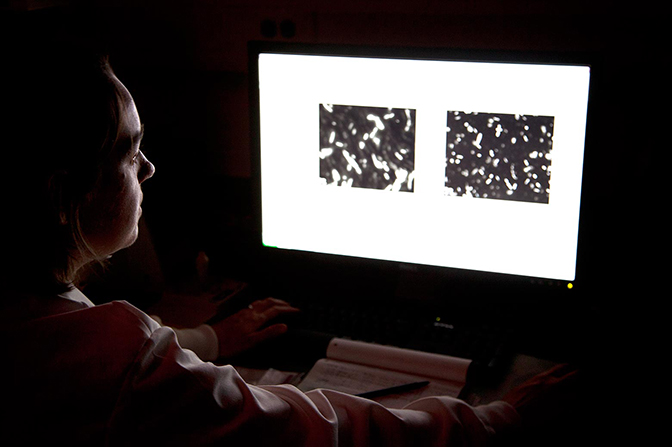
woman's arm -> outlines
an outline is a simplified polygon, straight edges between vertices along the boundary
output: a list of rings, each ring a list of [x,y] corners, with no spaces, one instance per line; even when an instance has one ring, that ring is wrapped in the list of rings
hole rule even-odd
[[[448,445],[481,445],[498,434],[518,424],[518,415],[510,404],[501,402],[474,408],[459,400],[451,398],[429,398],[416,401],[404,410],[390,410],[372,401],[332,391],[318,390],[304,393],[289,385],[257,387],[246,384],[232,366],[219,366],[202,362],[194,353],[181,348],[172,330],[164,327],[152,331],[128,373],[109,425],[108,440],[111,444],[135,445],[150,442],[191,445],[215,442],[255,445],[327,446],[332,445]]]

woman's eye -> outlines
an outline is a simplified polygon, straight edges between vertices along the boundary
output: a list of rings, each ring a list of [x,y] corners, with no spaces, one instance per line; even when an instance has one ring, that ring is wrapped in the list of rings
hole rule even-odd
[[[131,161],[132,164],[134,164],[137,162],[141,155],[143,150],[143,145],[140,145],[140,146],[137,151],[133,154]]]

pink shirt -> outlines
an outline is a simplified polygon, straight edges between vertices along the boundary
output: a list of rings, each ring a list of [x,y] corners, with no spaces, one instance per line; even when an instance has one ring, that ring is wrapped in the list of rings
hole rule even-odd
[[[403,410],[390,410],[372,401],[328,390],[317,390],[306,393],[287,385],[258,387],[246,384],[232,366],[218,366],[201,360],[191,351],[181,347],[173,330],[160,325],[138,309],[123,301],[94,306],[85,298],[61,297],[40,298],[32,297],[17,301],[15,312],[2,316],[3,331],[6,341],[2,381],[10,387],[2,405],[10,411],[3,418],[1,440],[23,440],[27,442],[76,445],[144,445],[151,443],[174,445],[324,446],[339,445],[483,445],[495,435],[519,423],[519,416],[511,406],[502,401],[474,408],[457,399],[443,397],[420,399]]]

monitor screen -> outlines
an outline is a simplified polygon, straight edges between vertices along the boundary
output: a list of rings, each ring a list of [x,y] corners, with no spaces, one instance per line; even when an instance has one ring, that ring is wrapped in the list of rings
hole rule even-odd
[[[261,242],[273,250],[311,253],[559,281],[570,287],[576,276],[578,238],[591,66],[583,63],[556,62],[552,58],[490,53],[406,50],[400,53],[387,49],[342,49],[305,45],[251,45],[251,71],[254,93],[254,132],[258,132],[255,151],[260,191]]]

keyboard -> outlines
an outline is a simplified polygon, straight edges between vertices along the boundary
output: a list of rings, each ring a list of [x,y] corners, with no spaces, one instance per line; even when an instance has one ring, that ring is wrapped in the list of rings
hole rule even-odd
[[[398,309],[364,308],[360,306],[332,306],[321,303],[299,303],[301,312],[291,323],[292,329],[312,332],[367,342],[382,344],[464,358],[472,360],[482,369],[492,372],[498,369],[509,356],[510,336],[505,329],[485,324],[447,322],[433,316],[402,311]]]
[[[351,301],[332,304],[309,299],[282,298],[302,311],[297,314],[287,315],[269,323],[286,322],[290,329],[292,343],[300,347],[301,354],[316,359],[323,357],[330,338],[337,337],[446,355],[473,360],[470,374],[478,374],[484,378],[495,377],[510,359],[512,335],[506,328],[489,324],[462,320],[447,321],[430,313],[373,304],[364,304]],[[252,301],[268,295],[244,289],[233,291],[234,299],[229,299],[210,323],[217,321]]]

